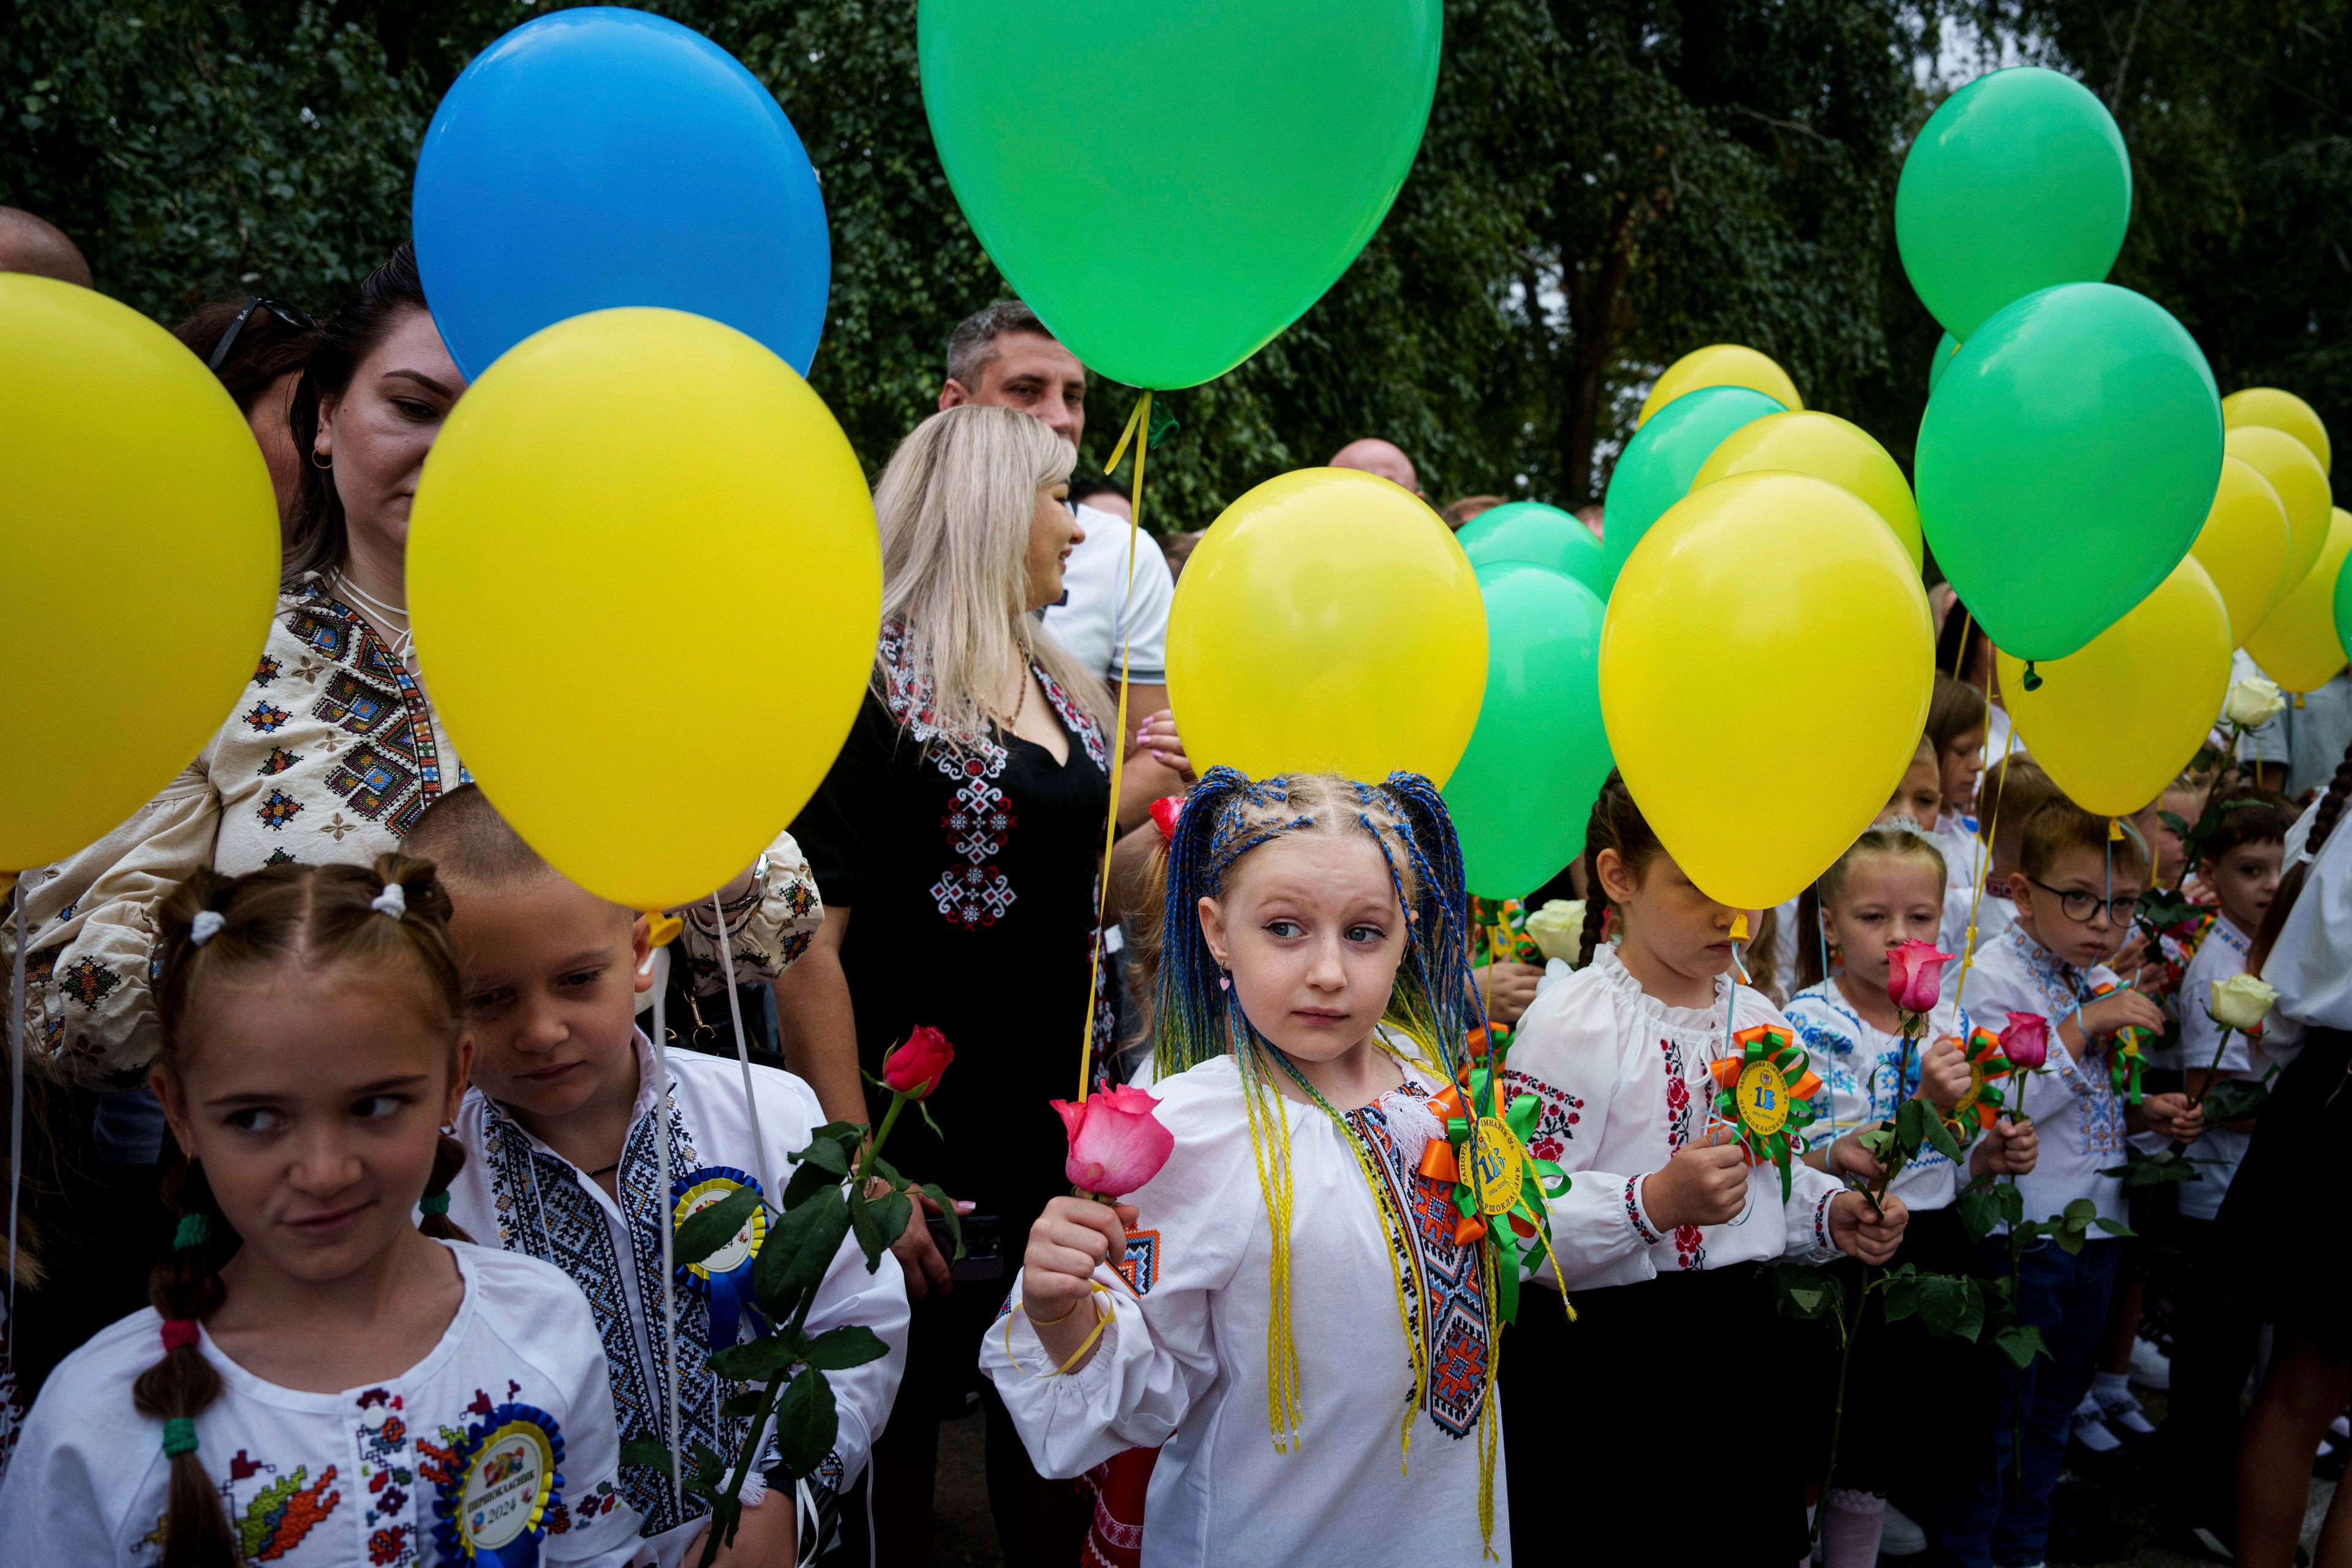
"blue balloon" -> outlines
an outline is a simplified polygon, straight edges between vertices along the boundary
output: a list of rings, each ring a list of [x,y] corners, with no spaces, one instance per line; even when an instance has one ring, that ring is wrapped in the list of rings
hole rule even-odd
[[[650,13],[587,6],[544,15],[506,34],[469,63],[440,104],[423,141],[413,195],[413,231],[424,286],[446,345],[469,380],[522,338],[574,315],[616,306],[662,306],[697,313],[742,331],[805,374],[819,342],[829,292],[830,241],[817,178],[801,141],[772,96],[740,63],[701,34]]]
[[[1786,411],[1783,404],[1766,395],[1738,384],[1698,388],[1673,400],[1642,425],[1626,445],[1612,473],[1604,497],[1603,549],[1607,587],[1611,589],[1637,542],[1657,518],[1689,493],[1691,484],[1714,450],[1733,431],[1756,419]]]

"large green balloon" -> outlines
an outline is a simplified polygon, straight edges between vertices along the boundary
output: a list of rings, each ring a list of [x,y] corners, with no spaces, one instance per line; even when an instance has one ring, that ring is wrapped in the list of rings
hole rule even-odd
[[[1535,501],[1516,501],[1492,507],[1465,523],[1455,535],[1475,568],[1513,561],[1549,566],[1583,584],[1597,595],[1606,595],[1609,579],[1601,543],[1582,521],[1559,508]]]
[[[2130,166],[2125,144],[2110,113],[2093,93],[2072,79],[2041,67],[1998,70],[1965,85],[1933,113],[1906,157],[1895,200],[1896,239],[1905,268],[1922,302],[1952,335],[1965,342],[1985,319],[2026,294],[2059,283],[2105,279],[2123,243],[2131,204]]]
[[[1687,495],[1696,475],[1727,436],[1757,418],[1788,411],[1779,400],[1746,387],[1724,385],[1703,388],[1680,396],[1646,420],[1627,443],[1612,475],[1604,500],[1603,549],[1607,584],[1611,588],[1640,538],[1659,516]]]
[[[1916,497],[1926,540],[1953,586],[1999,647],[2022,659],[2056,659],[2076,651],[2133,607],[2167,577],[2198,536],[2216,492],[2224,448],[2218,391],[2201,351],[2171,315],[2139,294],[2103,283],[2073,283],[2038,291],[1991,317],[1962,344],[1926,409],[1915,456]]]
[[[1375,232],[1412,166],[1430,110],[1440,57],[1441,0],[920,0],[918,34],[920,78],[932,134],[953,191],[993,263],[1057,337],[1096,372],[1131,385],[1167,389],[1204,383],[1246,359],[1322,296]]]
[[[1612,763],[1599,705],[1599,641],[1606,611],[1601,600],[1581,583],[1549,568],[1521,562],[1501,562],[1476,569],[1487,619],[1489,660],[1483,707],[1467,749],[1442,791],[1460,837],[1468,889],[1481,897],[1520,898],[1547,882],[1580,853],[1590,812]]]
[[[2344,648],[2348,661],[2352,659],[2352,559],[2348,559],[2347,564],[2339,569],[2333,597],[2334,623],[2339,643]]]
[[[1948,331],[1941,335],[1931,358],[1927,380],[1930,396],[1953,356],[1957,353],[1959,344]]]

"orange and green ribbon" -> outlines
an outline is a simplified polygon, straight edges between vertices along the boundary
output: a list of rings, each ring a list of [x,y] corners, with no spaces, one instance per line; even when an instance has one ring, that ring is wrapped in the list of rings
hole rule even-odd
[[[2017,1069],[2003,1052],[1998,1036],[1990,1029],[1979,1027],[1972,1029],[1960,1049],[1970,1072],[1970,1085],[1955,1106],[1950,1120],[1957,1121],[1972,1116],[1979,1131],[1990,1128],[1999,1118],[2005,1102],[2005,1092],[1998,1080],[2013,1075]]]
[[[1785,1026],[1763,1024],[1731,1036],[1738,1053],[1710,1063],[1710,1071],[1717,1085],[1715,1112],[1738,1130],[1738,1138],[1751,1165],[1772,1164],[1780,1171],[1784,1204],[1792,1190],[1793,1137],[1819,1117],[1811,1100],[1824,1086],[1810,1069],[1806,1054]]]
[[[2137,1108],[2143,1100],[2142,1074],[2145,1049],[2149,1041],[2148,1031],[2134,1026],[2126,1026],[2115,1034],[2109,1058],[2111,1082],[2114,1092],[2125,1095],[2128,1105]],[[2118,988],[2114,983],[2105,983],[2093,989],[2094,999],[2116,992]]]
[[[1427,1144],[1419,1167],[1422,1175],[1452,1185],[1457,1215],[1453,1240],[1464,1247],[1491,1235],[1496,1254],[1497,1310],[1503,1322],[1516,1321],[1521,1268],[1537,1271],[1550,1255],[1547,1200],[1567,1193],[1570,1178],[1554,1163],[1537,1158],[1527,1145],[1539,1117],[1540,1101],[1531,1093],[1507,1100],[1498,1072],[1481,1064],[1431,1100],[1430,1107],[1444,1121],[1446,1138]]]

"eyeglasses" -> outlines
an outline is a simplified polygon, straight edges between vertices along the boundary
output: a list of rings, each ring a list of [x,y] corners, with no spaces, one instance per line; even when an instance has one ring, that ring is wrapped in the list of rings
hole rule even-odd
[[[2028,875],[2027,881],[2058,898],[2061,909],[2067,919],[2079,923],[2087,924],[2103,913],[2109,924],[2120,924],[2130,918],[2137,905],[2138,894],[2101,899],[2083,890],[2062,890]]]
[[[250,296],[224,333],[208,359],[207,370],[216,373],[256,310],[266,310],[289,328],[298,331],[312,331],[318,326],[315,319],[298,307],[277,300]]]

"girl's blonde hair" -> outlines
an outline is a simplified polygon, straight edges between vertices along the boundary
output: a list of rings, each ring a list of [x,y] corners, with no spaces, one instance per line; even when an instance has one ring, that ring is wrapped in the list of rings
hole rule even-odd
[[[962,405],[928,418],[901,442],[877,483],[876,500],[884,572],[883,620],[906,626],[905,656],[931,683],[929,716],[942,743],[961,752],[986,744],[994,700],[1013,671],[1034,659],[1108,738],[1116,723],[1110,696],[1096,673],[1082,667],[1029,613],[1024,562],[1040,489],[1067,480],[1075,466],[1076,449],[1039,419],[992,405]],[[876,688],[886,690],[893,671],[885,653],[877,652]]]
[[[1897,823],[1873,826],[1864,832],[1801,898],[1797,921],[1796,966],[1799,989],[1804,989],[1827,979],[1825,944],[1821,920],[1822,906],[1842,904],[1853,869],[1864,858],[1875,857],[1913,859],[1932,871],[1939,900],[1945,885],[1948,866],[1942,852],[1929,837],[1911,826]]]

